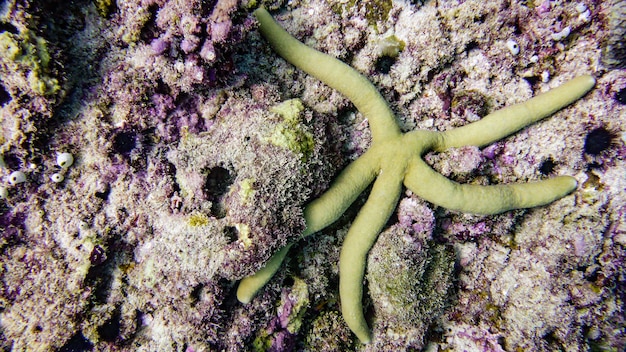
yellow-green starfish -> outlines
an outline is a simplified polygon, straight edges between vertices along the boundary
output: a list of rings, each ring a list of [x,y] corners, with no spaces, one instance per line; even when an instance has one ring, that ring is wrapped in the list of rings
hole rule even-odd
[[[444,132],[418,131],[402,133],[389,106],[373,85],[360,73],[338,60],[304,45],[279,26],[267,11],[261,8],[254,13],[260,24],[259,30],[279,55],[292,64],[347,96],[362,114],[368,119],[372,133],[372,143],[370,149],[344,169],[327,191],[304,208],[306,227],[303,236],[313,234],[334,222],[365,189],[370,183],[374,182],[370,195],[349,229],[340,254],[340,291],[342,314],[348,326],[364,344],[371,340],[371,334],[363,314],[362,305],[363,281],[367,255],[396,206],[404,185],[414,193],[435,204],[449,209],[478,214],[497,214],[511,209],[526,208],[547,204],[568,194],[576,188],[577,183],[573,177],[563,176],[537,182],[518,184],[485,186],[460,184],[449,180],[433,170],[420,157],[428,151],[442,151],[448,148],[464,146],[483,146],[503,138],[559,110],[580,98],[595,85],[595,79],[590,76],[577,77],[556,88],[522,103],[496,111],[476,122]],[[248,303],[277,271],[291,245],[291,243],[277,252],[259,272],[241,280],[236,296],[243,303]]]

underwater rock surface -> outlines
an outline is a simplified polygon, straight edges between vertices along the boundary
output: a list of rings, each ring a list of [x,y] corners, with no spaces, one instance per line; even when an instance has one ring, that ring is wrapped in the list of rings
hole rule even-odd
[[[236,281],[257,271],[280,246],[299,237],[304,228],[303,205],[326,190],[339,171],[368,148],[371,138],[367,122],[345,97],[281,60],[258,34],[251,14],[259,2],[242,0],[128,0],[28,1],[0,1],[0,346],[2,350],[119,351],[381,350],[476,351],[623,350],[626,346],[626,268],[626,70],[607,62],[606,42],[617,46],[615,10],[624,1],[297,1],[264,3],[285,29],[310,46],[341,59],[368,77],[388,100],[404,132],[415,129],[445,130],[475,121],[494,110],[523,101],[581,74],[592,74],[598,80],[595,89],[573,105],[487,148],[464,147],[424,157],[437,171],[458,182],[484,184],[524,182],[556,175],[573,175],[580,183],[575,193],[544,207],[489,216],[464,214],[435,207],[407,191],[369,256],[367,274],[370,289],[363,303],[375,337],[368,346],[361,345],[342,321],[338,293],[338,259],[342,240],[363,198],[333,226],[294,246],[281,270],[248,306],[235,300]]]

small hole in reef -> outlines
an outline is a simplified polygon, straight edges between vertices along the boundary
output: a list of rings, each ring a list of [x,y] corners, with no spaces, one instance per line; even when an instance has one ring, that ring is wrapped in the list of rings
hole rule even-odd
[[[549,346],[556,347],[560,347],[561,345],[560,339],[554,330],[550,330],[542,336],[542,338]]]
[[[145,22],[140,32],[140,39],[144,42],[149,43],[153,39],[157,37],[160,31],[156,23],[157,16],[159,8],[158,5],[150,5],[147,10],[150,14],[148,21]]]
[[[136,142],[137,135],[132,131],[121,131],[114,136],[113,143],[113,148],[114,152],[120,154],[128,156],[136,146]]]
[[[231,226],[226,226],[223,231],[229,243],[232,243],[238,240],[239,236],[239,232],[238,231],[235,227]]]
[[[192,302],[192,306],[193,306],[198,302],[200,301],[202,290],[204,287],[204,285],[203,284],[199,284],[195,286],[190,294],[190,297]]]
[[[291,276],[284,278],[282,286],[286,287],[290,287],[294,285],[295,281],[294,280]]]
[[[14,34],[18,34],[19,32],[19,30],[15,26],[10,23],[2,22],[0,22],[0,33],[4,32],[8,32]]]
[[[3,158],[7,168],[11,170],[18,170],[22,167],[22,162],[20,158],[17,154],[10,152],[3,154]]]
[[[622,87],[615,95],[615,100],[622,104],[626,105],[626,87]]]
[[[589,282],[596,282],[600,276],[600,272],[597,270],[595,270],[588,273],[585,270],[585,279]]]
[[[228,191],[233,182],[234,182],[235,176],[230,173],[230,171],[223,167],[217,166],[210,169],[207,176],[204,189],[208,198],[212,203],[211,214],[217,218],[222,218],[226,216],[226,209],[222,203],[223,197]]]
[[[161,79],[157,79],[156,82],[156,87],[154,88],[154,92],[160,94],[166,95],[170,95],[171,93],[171,88]]]
[[[386,56],[379,57],[376,62],[375,65],[376,71],[381,73],[383,74],[387,74],[390,72],[391,68],[396,61],[396,58],[395,58],[385,55]]]
[[[9,93],[1,83],[0,81],[0,106],[4,106],[6,104],[11,100],[11,96]]]
[[[94,347],[92,343],[87,339],[83,336],[82,332],[79,332],[73,336],[64,346],[60,347],[59,352],[67,352],[88,351],[92,351]]]
[[[530,76],[528,77],[522,77],[532,86],[534,86],[541,80],[540,77],[536,76]]]
[[[597,162],[591,162],[586,166],[586,170],[589,171],[595,170],[602,169],[602,164],[601,164]]]
[[[475,49],[479,48],[479,46],[478,42],[472,40],[466,45],[465,50],[467,52],[469,52]]]
[[[111,190],[109,186],[107,185],[105,188],[100,191],[96,191],[94,194],[94,196],[105,201],[107,200]]]
[[[97,329],[99,337],[103,340],[108,342],[112,342],[116,340],[120,332],[121,322],[120,324],[121,314],[119,308],[114,312],[113,316]]]

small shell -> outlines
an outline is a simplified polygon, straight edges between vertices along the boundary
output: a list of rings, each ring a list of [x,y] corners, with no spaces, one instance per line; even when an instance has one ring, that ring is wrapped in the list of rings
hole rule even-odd
[[[55,173],[51,175],[50,178],[52,182],[59,183],[63,181],[64,180],[64,176],[60,173]]]
[[[90,226],[89,225],[86,221],[80,221],[78,225],[78,226],[79,231],[85,231],[89,230]]]
[[[19,171],[14,171],[9,175],[9,179],[8,180],[11,185],[14,185],[25,182],[26,180],[26,176],[23,172]]]
[[[588,9],[583,12],[579,14],[578,19],[583,22],[589,22],[591,18],[591,13],[589,9]]]
[[[559,32],[551,34],[551,38],[555,41],[559,41],[568,37],[571,31],[571,28],[568,26],[564,28]]]
[[[73,155],[69,153],[65,152],[63,153],[59,153],[57,156],[57,165],[63,168],[68,168],[73,164],[74,160]]]
[[[509,51],[514,55],[518,55],[520,51],[520,48],[517,42],[512,39],[508,39],[510,40],[507,40],[506,45]]]
[[[0,186],[0,199],[4,199],[8,198],[8,189],[6,187]]]

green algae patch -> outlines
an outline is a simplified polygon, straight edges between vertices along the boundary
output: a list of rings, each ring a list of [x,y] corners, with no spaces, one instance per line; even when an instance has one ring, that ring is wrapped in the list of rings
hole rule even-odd
[[[189,216],[188,223],[188,225],[192,227],[200,227],[205,226],[209,224],[209,218],[206,214],[200,213],[194,213]]]
[[[295,98],[283,102],[271,108],[270,111],[275,113],[282,117],[283,121],[277,125],[268,140],[272,144],[289,150],[297,154],[301,155],[302,160],[306,161],[312,152],[314,147],[313,135],[307,131],[302,123],[302,113],[304,110],[304,105],[300,99]]]
[[[379,43],[379,48],[381,56],[387,56],[393,58],[397,58],[404,49],[406,47],[406,43],[394,35],[390,35],[382,39]]]
[[[25,72],[28,85],[33,92],[40,95],[49,95],[57,93],[61,88],[57,79],[49,76],[49,67],[51,59],[47,43],[44,39],[35,35],[28,30],[25,30],[18,34],[11,33],[7,31],[0,33],[0,62],[7,66],[12,71],[21,71]]]

